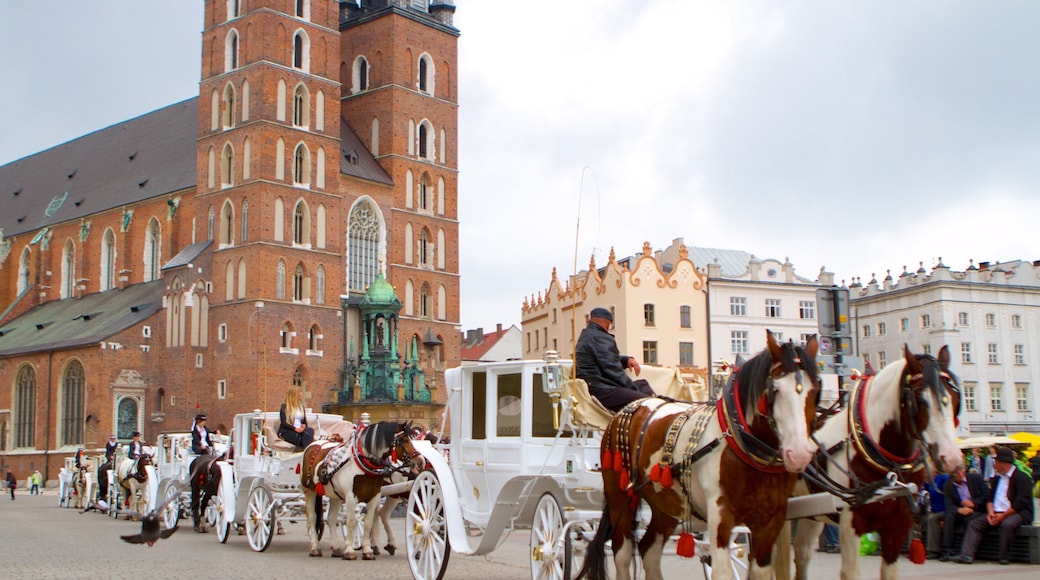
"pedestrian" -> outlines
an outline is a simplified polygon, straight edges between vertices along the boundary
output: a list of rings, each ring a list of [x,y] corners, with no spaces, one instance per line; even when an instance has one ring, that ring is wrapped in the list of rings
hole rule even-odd
[[[597,306],[591,310],[587,327],[581,333],[576,345],[576,377],[585,381],[591,394],[610,411],[617,412],[634,400],[655,396],[654,392],[646,380],[633,380],[624,371],[629,368],[638,376],[641,364],[633,357],[620,355],[615,338],[609,331],[614,319],[610,310]]]
[[[8,471],[6,475],[6,485],[9,490],[11,501],[15,500],[15,490],[17,486],[17,480],[11,471]]]
[[[967,473],[982,474],[982,465],[979,448],[971,448],[967,463]]]
[[[826,523],[822,532],[820,540],[821,545],[817,549],[818,552],[829,553],[840,553],[839,530],[838,526],[831,523]]]
[[[42,482],[42,476],[39,471],[40,470],[35,470],[33,474],[30,477],[30,495],[41,495],[41,491],[40,486]]]
[[[983,475],[986,482],[990,482],[994,477],[996,473],[995,470],[996,446],[990,446],[989,453],[984,459],[983,464]]]

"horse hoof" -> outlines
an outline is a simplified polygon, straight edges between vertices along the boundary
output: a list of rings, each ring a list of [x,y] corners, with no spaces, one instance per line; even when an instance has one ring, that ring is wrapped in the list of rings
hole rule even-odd
[[[391,544],[387,544],[389,545],[384,546],[385,551],[390,555],[392,556],[395,554],[396,550],[396,546]]]
[[[373,553],[363,553],[362,558],[362,559],[366,561],[375,560],[377,556]]]
[[[320,549],[314,549],[310,550],[309,555],[311,557],[321,557],[322,553]]]
[[[279,527],[276,532],[277,535],[285,535],[286,533],[284,529],[285,528]]]
[[[331,553],[331,557],[336,558],[342,558],[343,556],[343,551],[338,549],[334,548]]]
[[[357,559],[357,557],[355,553],[347,553],[342,556],[343,561],[344,560],[353,561]]]
[[[377,555],[379,555],[380,551],[378,546],[372,546],[372,554]]]

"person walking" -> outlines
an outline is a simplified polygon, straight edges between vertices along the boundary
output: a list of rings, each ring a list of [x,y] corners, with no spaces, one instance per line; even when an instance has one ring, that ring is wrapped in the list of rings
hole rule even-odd
[[[17,480],[11,471],[8,471],[6,475],[6,485],[9,490],[11,501],[15,500],[15,490],[17,486]]]
[[[41,495],[41,490],[40,486],[42,482],[42,476],[38,470],[35,470],[30,477],[30,495]]]

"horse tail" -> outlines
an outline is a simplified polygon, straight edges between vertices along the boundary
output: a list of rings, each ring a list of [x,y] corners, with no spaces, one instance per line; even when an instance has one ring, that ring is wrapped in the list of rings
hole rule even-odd
[[[592,580],[603,580],[607,578],[605,546],[607,541],[613,535],[613,528],[610,515],[609,504],[605,503],[602,516],[595,536],[589,543],[583,565],[576,578],[588,578]]]
[[[323,534],[324,527],[323,506],[323,496],[315,492],[314,495],[314,503],[313,508],[315,516],[315,534],[320,538]]]

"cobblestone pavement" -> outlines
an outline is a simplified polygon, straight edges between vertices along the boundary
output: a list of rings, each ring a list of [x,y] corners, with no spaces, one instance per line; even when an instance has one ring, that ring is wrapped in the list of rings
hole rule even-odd
[[[376,561],[344,561],[337,559],[307,557],[308,543],[304,524],[287,524],[285,535],[275,537],[266,553],[254,553],[244,536],[232,535],[224,546],[219,543],[213,533],[196,535],[186,521],[175,535],[150,547],[125,544],[118,536],[138,532],[138,523],[108,518],[93,512],[80,514],[74,509],[59,508],[56,491],[50,487],[43,496],[18,495],[16,501],[0,497],[0,577],[7,579],[91,578],[149,580],[172,578],[282,578],[353,577],[371,579],[410,579],[403,549],[404,519],[393,520],[400,548],[395,556],[381,555]],[[500,580],[530,578],[527,562],[529,532],[516,532],[509,535],[498,549],[487,557],[451,555],[446,579]],[[1004,566],[981,562],[968,566],[930,561],[920,567],[903,560],[899,563],[903,577],[952,579],[986,576],[1002,580],[1040,578],[1040,567],[1019,564]],[[663,567],[665,578],[701,578],[700,567],[693,561],[666,556]],[[813,563],[813,578],[837,578],[840,561],[837,555],[817,554]],[[860,558],[863,578],[877,578],[880,562],[878,557]],[[326,554],[330,553],[327,540],[321,545]]]

